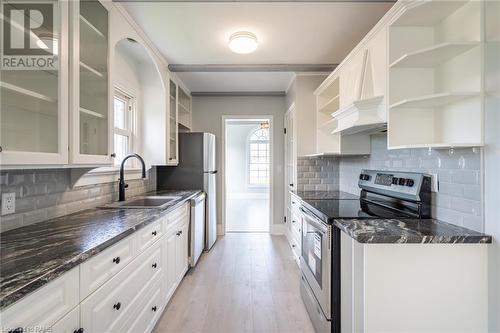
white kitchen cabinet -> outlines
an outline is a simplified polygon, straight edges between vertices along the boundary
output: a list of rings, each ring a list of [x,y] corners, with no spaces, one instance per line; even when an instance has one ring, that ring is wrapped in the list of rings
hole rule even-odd
[[[161,243],[157,242],[128,265],[121,271],[102,286],[81,303],[81,324],[86,332],[121,332],[124,325],[130,322],[130,318],[136,311],[142,295],[148,291],[148,287],[156,283],[154,281],[161,281],[163,274],[163,269],[161,247]]]
[[[387,28],[382,24],[378,24],[340,64],[315,92],[318,124],[317,129],[318,153],[337,155],[358,155],[370,153],[370,134],[385,128],[387,120],[386,92],[387,72]]]
[[[51,68],[47,67],[36,70],[10,70],[2,69],[1,89],[0,156],[2,166],[45,165],[110,165],[112,161],[112,131],[113,117],[111,99],[110,61],[112,53],[109,43],[109,2],[96,0],[83,1],[54,1],[55,9],[53,37],[39,36],[42,45],[56,45],[56,50],[52,52],[55,66]]]
[[[16,165],[65,164],[68,160],[68,7],[69,1],[52,1],[54,6],[53,35],[48,37],[41,36],[40,43],[50,47],[48,53],[39,57],[53,62],[54,66],[45,66],[38,70],[24,70],[19,66],[9,69],[4,66],[1,70],[0,85],[0,163],[3,168]],[[5,12],[5,17],[9,17],[15,8],[15,4],[25,1],[10,1],[2,5]],[[18,25],[12,24],[13,34],[17,32],[20,40],[24,34]],[[0,23],[7,26],[3,14]],[[1,60],[5,61],[10,57],[6,56]],[[18,55],[23,56],[22,52]]]
[[[8,332],[10,330],[18,328],[23,328],[25,332],[34,331],[37,329],[46,329],[51,327],[71,310],[77,306],[79,302],[79,293],[78,289],[79,281],[78,268],[74,268],[68,272],[36,291],[32,294],[25,297],[3,310],[0,315],[1,327],[2,331]]]
[[[341,231],[341,268],[341,332],[411,332],[415,333],[432,332],[488,332],[488,315],[488,244],[365,244],[357,242]]]
[[[70,66],[70,112],[69,116],[70,124],[70,164],[112,164],[112,128],[113,124],[112,91],[113,91],[110,76],[110,55],[109,34],[110,30],[108,9],[98,0],[70,1],[70,25],[71,29]]]
[[[165,277],[165,294],[167,299],[169,299],[175,290],[177,281],[176,258],[176,254],[178,238],[176,229],[172,228],[166,233],[163,249],[164,253],[163,257],[165,261],[164,266],[166,268]]]
[[[160,283],[156,283],[144,296],[144,302],[138,306],[137,311],[132,317],[132,321],[123,328],[122,332],[130,333],[145,332],[151,332],[162,313],[164,306],[166,303],[160,287]]]
[[[188,231],[189,226],[188,219],[181,222],[178,239],[176,246],[176,270],[179,281],[187,271],[188,267],[188,243],[189,229]]]
[[[90,259],[80,265],[80,297],[85,298],[93,292],[121,270],[137,256],[137,234],[133,234],[117,243]]]
[[[167,131],[168,135],[167,140],[167,165],[178,165],[178,86],[171,78],[169,81],[169,86],[168,90],[169,94],[169,113]]]
[[[428,147],[433,148],[482,146],[484,142],[483,133],[484,111],[484,17],[484,1],[428,1],[424,2],[410,1],[401,5],[400,15],[396,16],[389,26],[389,82],[389,108],[388,145],[390,149]]]
[[[84,329],[80,325],[80,310],[79,306],[77,306],[52,326],[48,332],[57,333],[83,333]]]

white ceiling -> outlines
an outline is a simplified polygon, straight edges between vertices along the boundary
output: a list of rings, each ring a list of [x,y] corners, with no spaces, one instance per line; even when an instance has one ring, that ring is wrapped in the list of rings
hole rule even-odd
[[[124,6],[171,64],[335,64],[340,62],[393,4],[384,2],[236,2],[123,2]],[[247,89],[258,91],[272,90],[278,87],[282,90],[286,75],[292,74],[276,73],[177,73],[191,91],[241,91]],[[227,47],[228,38],[233,32],[247,30],[257,34],[259,46],[256,52],[248,55],[233,54]]]
[[[289,72],[218,72],[214,73],[208,72],[182,72],[176,74],[192,92],[281,92],[286,91],[293,77],[293,73]]]

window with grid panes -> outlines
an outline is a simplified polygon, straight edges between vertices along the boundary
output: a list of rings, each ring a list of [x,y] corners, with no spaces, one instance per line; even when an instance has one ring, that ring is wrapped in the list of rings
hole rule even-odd
[[[269,185],[269,169],[270,163],[269,140],[269,129],[265,128],[258,128],[250,135],[249,140],[249,185],[256,186],[265,186]]]
[[[124,157],[132,151],[133,129],[134,129],[133,122],[134,102],[133,97],[117,89],[114,96],[114,151],[116,155],[114,162],[115,165],[120,165]]]

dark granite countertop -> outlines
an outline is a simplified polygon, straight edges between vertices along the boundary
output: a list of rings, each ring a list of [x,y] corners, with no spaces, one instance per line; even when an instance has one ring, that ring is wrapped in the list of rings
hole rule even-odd
[[[293,194],[304,200],[308,199],[311,200],[329,200],[331,199],[336,200],[355,199],[359,199],[359,196],[347,192],[341,191],[292,191]]]
[[[490,236],[461,227],[433,219],[334,219],[334,225],[358,242],[374,244],[381,243],[432,243],[451,244],[466,243],[470,244],[485,243],[491,243],[492,239]]]
[[[326,223],[333,224],[345,233],[360,243],[380,244],[397,243],[446,243],[450,244],[461,243],[492,243],[492,237],[469,229],[433,219],[421,219],[408,217],[381,218],[376,216],[382,216],[387,213],[385,209],[372,204],[369,208],[375,216],[354,216],[349,215],[356,211],[361,205],[353,200],[321,200],[304,198],[297,194],[306,208]]]
[[[137,209],[101,208],[91,209],[24,227],[8,231],[0,234],[0,309],[4,308],[36,290],[47,283],[141,228],[153,222],[186,201],[198,195],[201,191],[165,191],[148,193],[148,195],[172,195],[181,197],[172,201],[163,209]]]

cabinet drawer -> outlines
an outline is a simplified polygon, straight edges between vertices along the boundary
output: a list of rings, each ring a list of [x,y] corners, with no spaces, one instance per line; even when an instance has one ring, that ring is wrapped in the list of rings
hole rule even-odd
[[[160,218],[160,219],[146,226],[138,231],[138,244],[139,242],[138,249],[139,253],[145,250],[162,236],[163,232],[163,226],[162,221],[163,223],[164,218]]]
[[[300,234],[302,226],[302,220],[301,216],[294,213],[292,213],[291,218],[291,222],[292,232],[294,232]]]
[[[185,204],[171,212],[166,216],[167,220],[167,225],[171,225],[181,220],[189,217],[190,211],[190,205],[187,201]]]
[[[51,328],[48,332],[55,333],[72,333],[77,332],[80,327],[80,309],[78,305],[77,307],[72,310],[67,314],[53,326]]]
[[[154,281],[148,291],[144,295],[143,300],[137,309],[137,313],[133,317],[133,321],[124,328],[123,332],[131,333],[142,332],[151,332],[158,319],[161,315],[165,303],[161,288],[161,280]]]
[[[86,299],[81,305],[81,325],[85,328],[85,332],[122,332],[122,328],[125,323],[129,322],[139,303],[141,298],[153,280],[160,280],[163,275],[161,255],[161,242],[157,242],[145,252],[140,255],[115,276]]]
[[[136,234],[133,234],[115,244],[96,256],[82,263],[80,267],[80,279],[81,299],[85,298],[125,267],[127,264],[131,262],[136,255]]]
[[[24,329],[24,332],[31,332],[42,331],[53,326],[56,322],[62,318],[71,310],[78,305],[79,299],[79,293],[78,289],[79,281],[78,267],[76,267],[33,293],[23,298],[7,308],[0,313],[1,321],[1,326],[0,331],[5,332],[20,327]]]

